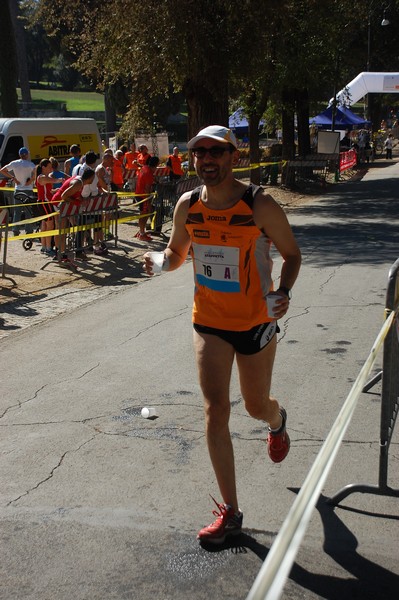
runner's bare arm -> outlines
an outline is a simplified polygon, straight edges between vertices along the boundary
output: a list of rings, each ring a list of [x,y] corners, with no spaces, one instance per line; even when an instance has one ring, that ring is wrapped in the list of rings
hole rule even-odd
[[[272,241],[283,259],[279,285],[291,289],[296,281],[299,271],[301,263],[301,253],[285,213],[278,203],[269,194],[263,193],[258,193],[255,199],[254,208],[254,218],[256,223]]]
[[[190,249],[191,241],[186,228],[186,223],[189,207],[191,192],[188,192],[179,199],[175,209],[172,232],[168,245],[165,252],[169,264],[167,269],[171,271],[181,266],[184,262]]]
[[[191,192],[188,192],[179,199],[174,212],[173,224],[171,236],[165,252],[165,263],[164,270],[171,271],[175,270],[183,264],[187,256],[191,243],[191,241],[185,226],[187,217]],[[148,275],[152,275],[152,261],[146,253],[144,256],[144,268]]]

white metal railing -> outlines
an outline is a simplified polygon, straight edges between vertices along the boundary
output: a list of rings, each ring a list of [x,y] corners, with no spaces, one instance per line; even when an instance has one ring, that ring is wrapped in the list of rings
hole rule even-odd
[[[304,535],[312,513],[335,458],[356,406],[357,401],[368,378],[379,351],[395,317],[395,312],[391,311],[379,333],[367,359],[351,389],[299,492],[260,570],[248,595],[246,600],[275,600],[279,599]]]

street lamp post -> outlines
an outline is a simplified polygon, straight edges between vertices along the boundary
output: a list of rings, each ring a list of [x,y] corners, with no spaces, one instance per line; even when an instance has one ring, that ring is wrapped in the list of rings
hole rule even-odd
[[[367,56],[366,71],[369,72],[370,70],[371,44],[371,29],[372,15],[374,14],[376,6],[374,2],[370,2],[368,15],[367,28]],[[380,24],[383,28],[391,23],[386,17],[387,6],[383,10],[383,18]],[[370,120],[369,107],[369,94],[367,94],[366,99],[366,116],[367,120]]]

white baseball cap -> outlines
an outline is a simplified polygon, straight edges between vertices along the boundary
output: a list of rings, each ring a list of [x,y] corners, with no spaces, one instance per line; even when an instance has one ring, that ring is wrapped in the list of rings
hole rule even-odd
[[[196,143],[202,139],[213,139],[220,142],[228,143],[232,144],[237,149],[237,141],[235,136],[231,130],[223,126],[217,125],[212,125],[203,129],[194,137],[189,141],[187,145],[188,149],[191,149]]]

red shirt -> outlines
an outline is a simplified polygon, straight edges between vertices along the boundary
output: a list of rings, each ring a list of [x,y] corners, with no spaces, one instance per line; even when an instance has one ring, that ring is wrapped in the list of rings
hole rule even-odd
[[[69,197],[68,201],[76,205],[81,202],[81,194],[83,187],[82,179],[78,176],[74,176],[69,178],[65,180],[61,187],[56,191],[52,198],[52,203],[59,204],[62,200],[62,195],[65,190],[69,188],[71,184],[76,180],[81,181],[82,185],[79,190]]]
[[[169,156],[169,160],[171,165],[171,169],[174,175],[183,175],[182,165],[181,167],[182,162],[181,158],[172,154],[172,155]]]
[[[136,191],[135,189],[136,194],[148,194],[148,189],[152,187],[155,181],[153,172],[151,168],[146,164],[140,171],[138,175],[136,186]]]
[[[130,151],[125,153],[124,157],[124,161],[125,167],[128,170],[136,170],[139,168],[137,164],[134,163],[135,160],[138,160],[139,153],[136,151]]]
[[[52,192],[53,184],[51,183],[44,184],[40,184],[37,177],[35,184],[37,189],[37,201],[43,204],[43,213],[51,214],[54,210],[54,206],[52,205],[52,201],[53,197]]]
[[[37,190],[37,200],[41,202],[47,201],[51,201],[53,196],[51,192],[53,187],[53,183],[40,184],[38,179],[37,178],[35,183]]]
[[[124,182],[123,175],[123,166],[122,161],[118,159],[114,159],[114,161],[112,173],[112,182],[118,186],[122,186]]]
[[[139,152],[138,157],[137,159],[138,163],[144,166],[145,165],[147,165],[148,161],[151,157],[151,156],[152,155],[147,152],[146,154],[140,153]]]

